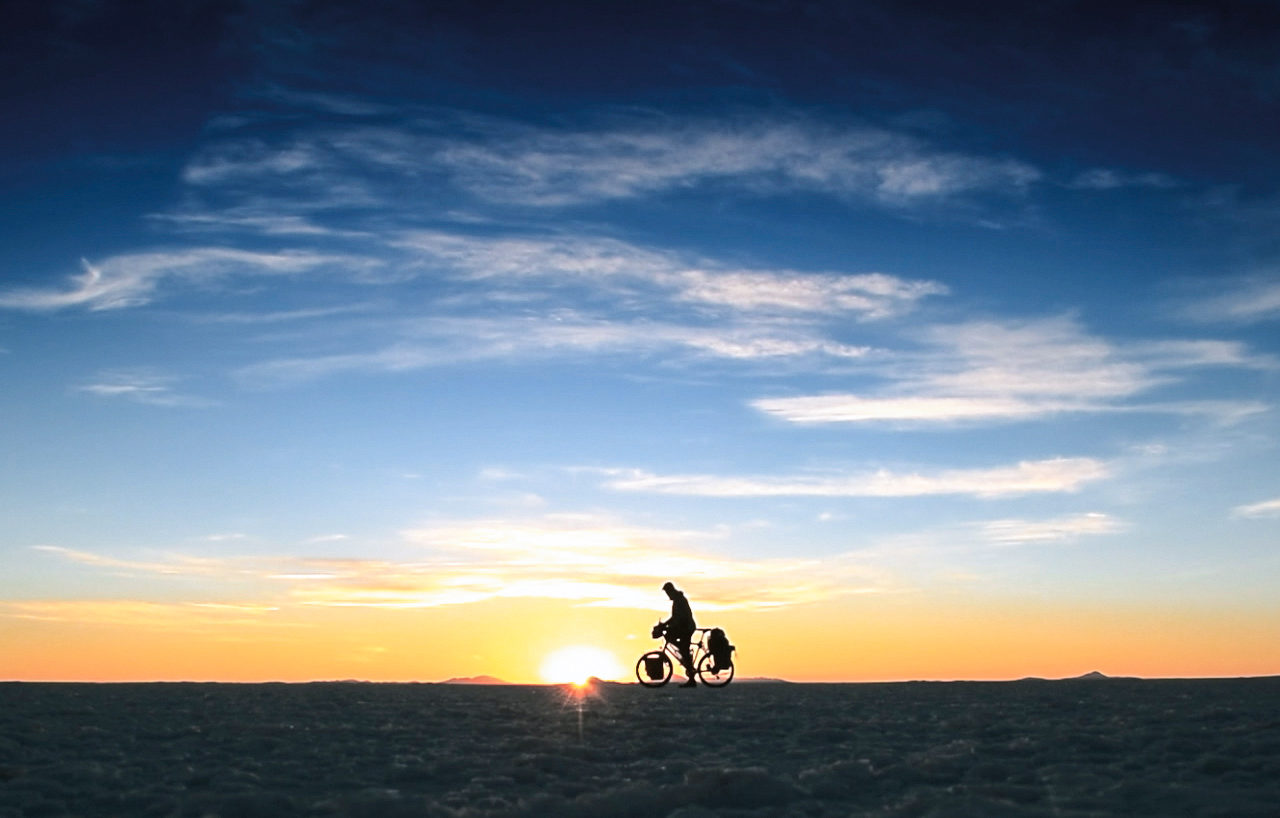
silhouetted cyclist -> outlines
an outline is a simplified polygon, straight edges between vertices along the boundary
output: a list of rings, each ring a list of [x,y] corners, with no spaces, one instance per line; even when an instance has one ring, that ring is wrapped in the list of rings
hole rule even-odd
[[[657,625],[654,630],[654,637],[660,634],[664,635],[667,641],[677,646],[687,679],[682,687],[692,687],[696,685],[690,642],[696,626],[689,602],[684,594],[668,581],[662,587],[672,602],[672,612],[669,619]]]

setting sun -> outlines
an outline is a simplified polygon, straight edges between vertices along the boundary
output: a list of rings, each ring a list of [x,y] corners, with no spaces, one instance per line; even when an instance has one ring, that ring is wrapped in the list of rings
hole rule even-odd
[[[568,684],[582,685],[590,678],[615,679],[622,675],[623,671],[616,658],[609,652],[596,647],[579,645],[562,648],[549,655],[542,665],[539,671],[546,682],[554,684]]]

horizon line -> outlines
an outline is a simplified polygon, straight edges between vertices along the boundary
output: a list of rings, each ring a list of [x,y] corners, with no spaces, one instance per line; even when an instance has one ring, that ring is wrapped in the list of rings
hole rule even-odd
[[[126,679],[104,680],[82,679],[0,679],[0,684],[92,684],[99,685],[122,684],[210,684],[243,685],[365,684],[374,685],[445,685],[463,687],[563,687],[575,685],[565,682],[513,682],[495,677],[470,676],[435,680],[408,679],[398,680],[342,679],[305,679],[291,680],[273,679],[251,680],[187,679]],[[735,680],[740,684],[832,685],[994,683],[1092,681],[1218,681],[1280,679],[1280,673],[1209,676],[1163,676],[1107,675],[1095,670],[1077,676],[1055,677],[1024,676],[1015,678],[926,678],[867,680],[799,680],[770,677],[751,677]],[[588,682],[624,686],[640,686],[638,682],[592,677]],[[474,681],[483,677],[489,681]]]

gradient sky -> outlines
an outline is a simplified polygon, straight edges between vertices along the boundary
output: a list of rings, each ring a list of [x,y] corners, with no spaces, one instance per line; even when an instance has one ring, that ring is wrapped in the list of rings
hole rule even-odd
[[[580,644],[610,652],[627,674],[665,607],[664,579],[687,589],[701,624],[727,627],[744,674],[808,680],[1008,678],[1086,673],[1185,676],[1280,674],[1280,332],[1280,10],[1272,2],[984,4],[973,12],[929,2],[482,3],[169,2],[5,4],[0,186],[0,679],[432,679],[483,673],[534,682],[549,651]]]

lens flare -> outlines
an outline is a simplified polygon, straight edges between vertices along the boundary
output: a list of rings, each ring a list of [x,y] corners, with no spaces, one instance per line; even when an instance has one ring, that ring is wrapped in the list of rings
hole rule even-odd
[[[539,669],[544,680],[553,684],[564,684],[583,685],[592,677],[609,680],[619,678],[624,672],[612,653],[596,647],[578,645],[561,648],[550,654]]]

